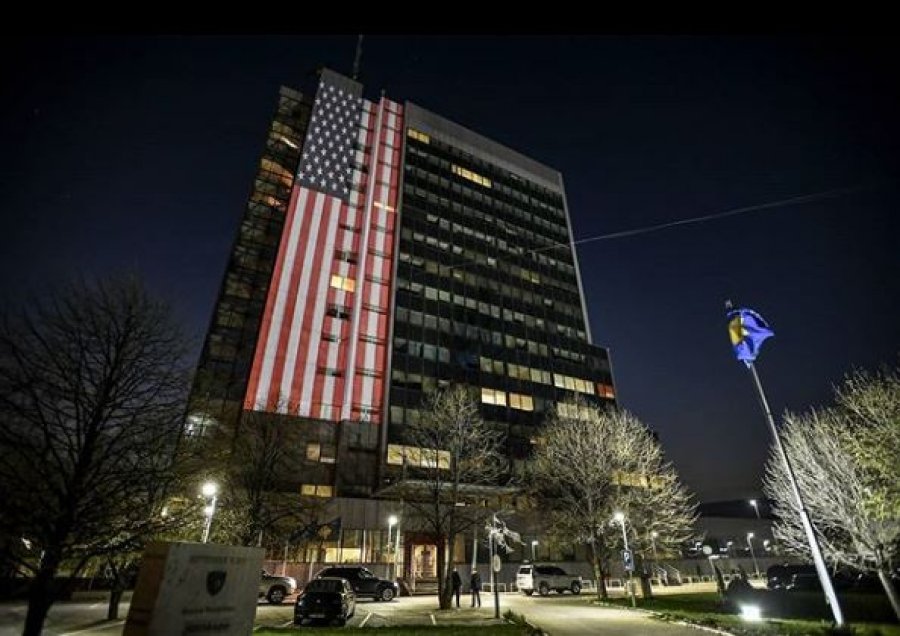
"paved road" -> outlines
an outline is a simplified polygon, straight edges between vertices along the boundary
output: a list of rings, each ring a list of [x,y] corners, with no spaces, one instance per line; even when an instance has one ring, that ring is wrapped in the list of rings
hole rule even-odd
[[[527,619],[555,636],[597,635],[699,636],[702,632],[689,627],[666,624],[652,619],[647,613],[591,605],[591,595],[532,597],[512,593],[500,595],[501,616],[506,609],[525,615]],[[461,609],[438,611],[435,597],[404,597],[389,603],[359,600],[356,615],[348,624],[375,627],[402,624],[416,624],[426,626],[453,623],[483,624],[493,622],[494,611],[492,594],[484,592],[482,596],[482,608],[470,609],[468,597],[463,596]],[[125,621],[105,622],[106,601],[97,599],[89,601],[57,603],[51,610],[44,633],[50,636],[119,636]],[[280,606],[259,603],[255,624],[262,626],[287,626],[293,623],[293,596]],[[0,603],[0,636],[19,636],[26,608],[23,603]],[[127,600],[121,604],[120,616],[127,616],[128,605]]]

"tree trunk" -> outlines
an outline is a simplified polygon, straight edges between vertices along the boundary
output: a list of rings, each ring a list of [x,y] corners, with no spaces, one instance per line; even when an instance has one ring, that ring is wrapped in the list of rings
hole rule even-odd
[[[38,571],[29,589],[27,613],[23,632],[23,636],[40,636],[43,631],[43,625],[50,608],[56,599],[57,587],[53,584],[59,560],[46,553]]]
[[[641,557],[637,565],[639,569],[640,575],[639,574],[642,597],[646,599],[653,599],[652,588],[650,581],[650,576],[647,571],[645,558]]]
[[[598,600],[608,600],[608,594],[605,583],[605,574],[602,567],[601,559],[596,546],[596,540],[590,541],[591,555],[591,563],[594,575]]]
[[[446,573],[447,555],[447,543],[444,537],[437,537],[437,578],[438,586],[439,608],[445,610],[451,608],[451,587],[447,585],[445,573]]]
[[[897,619],[900,620],[900,599],[887,570],[883,566],[878,568],[878,577],[885,591]]]

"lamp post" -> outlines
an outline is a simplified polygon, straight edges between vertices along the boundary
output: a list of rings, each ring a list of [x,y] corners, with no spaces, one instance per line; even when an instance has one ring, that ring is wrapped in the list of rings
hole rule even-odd
[[[755,499],[751,499],[750,501],[749,499],[749,504],[754,508],[756,515],[757,519],[761,519],[757,500]]]
[[[203,484],[201,490],[202,496],[207,499],[207,504],[204,509],[204,513],[206,518],[202,541],[204,543],[208,543],[212,520],[216,509],[217,495],[217,484],[210,481]]]
[[[398,558],[400,546],[400,521],[398,517],[396,523],[397,527],[395,532],[394,541],[393,564],[393,574],[395,579],[399,578],[398,575]]]
[[[539,543],[538,540],[532,540],[531,543],[532,563],[536,560],[536,547]]]
[[[388,525],[387,548],[389,554],[393,552],[392,534],[392,530],[393,526],[397,524],[399,518],[395,515],[388,516]],[[386,567],[386,575],[388,579],[390,579],[391,567],[391,562],[389,561]]]
[[[625,527],[625,516],[623,512],[616,512],[614,515],[614,521],[618,522],[621,526],[623,537],[624,550],[628,553],[629,549],[626,530]],[[633,586],[632,575],[632,571],[626,568],[628,575],[628,586],[631,598],[632,607],[636,607],[636,601]]]
[[[726,552],[729,558],[731,558],[732,554],[732,547],[734,542],[729,540],[726,544]]]
[[[753,561],[756,577],[758,580],[760,576],[758,565],[753,548],[752,544],[752,540],[754,536],[754,532],[748,532],[747,535],[747,541]]]

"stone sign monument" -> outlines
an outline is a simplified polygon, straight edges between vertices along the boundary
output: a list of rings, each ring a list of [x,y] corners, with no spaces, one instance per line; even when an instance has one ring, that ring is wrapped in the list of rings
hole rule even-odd
[[[254,548],[195,543],[153,543],[146,547],[128,615],[123,636],[169,636],[192,635],[246,636],[252,632],[257,603],[261,568],[264,552],[263,548]]]

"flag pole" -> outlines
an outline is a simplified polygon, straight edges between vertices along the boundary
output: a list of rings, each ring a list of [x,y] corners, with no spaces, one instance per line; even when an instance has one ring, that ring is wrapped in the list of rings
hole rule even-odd
[[[787,475],[796,504],[799,508],[802,523],[812,555],[817,573],[828,603],[831,609],[836,624],[839,628],[844,625],[844,618],[816,536],[793,471],[792,466],[783,446],[761,383],[753,362],[749,360],[745,362],[750,372],[776,448]]]

